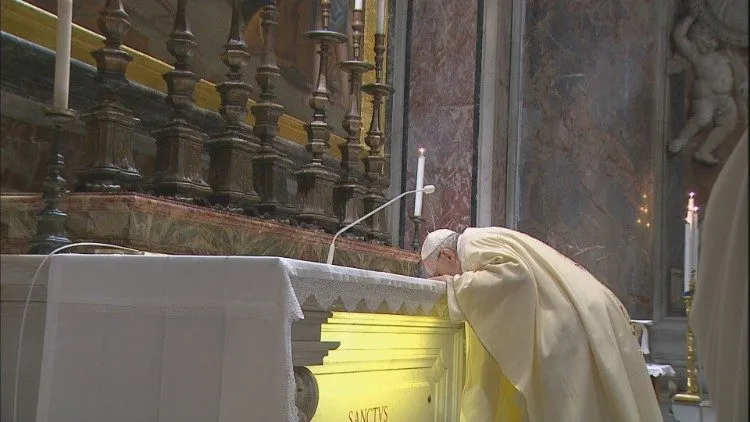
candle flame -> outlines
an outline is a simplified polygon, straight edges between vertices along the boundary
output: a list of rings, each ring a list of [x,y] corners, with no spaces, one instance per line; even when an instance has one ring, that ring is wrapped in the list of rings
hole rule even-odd
[[[422,147],[418,149],[420,150],[419,151],[420,155],[424,155],[424,154],[426,150],[426,149]]]
[[[695,194],[694,192],[690,192],[689,195],[690,198],[692,198],[696,195]]]

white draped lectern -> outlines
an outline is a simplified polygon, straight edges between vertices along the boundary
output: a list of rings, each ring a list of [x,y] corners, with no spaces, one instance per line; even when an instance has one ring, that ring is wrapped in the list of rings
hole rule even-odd
[[[60,255],[51,257],[35,283],[24,329],[17,403],[17,421],[62,422],[134,421],[175,422],[285,421],[308,420],[323,421],[454,420],[457,415],[463,364],[462,329],[449,323],[442,308],[444,285],[435,281],[271,257],[140,256],[114,255]],[[2,420],[12,422],[16,363],[21,318],[32,275],[44,257],[6,255],[2,257]]]

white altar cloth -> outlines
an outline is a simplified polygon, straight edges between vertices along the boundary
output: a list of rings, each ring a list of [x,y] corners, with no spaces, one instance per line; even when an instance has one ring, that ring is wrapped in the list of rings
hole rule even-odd
[[[24,330],[19,388],[18,421],[135,421],[142,422],[201,421],[286,421],[289,412],[296,388],[291,379],[290,348],[304,358],[295,365],[310,365],[310,344],[320,340],[309,336],[309,329],[320,330],[320,315],[294,323],[297,331],[289,329],[291,320],[301,317],[300,308],[313,314],[332,311],[384,313],[402,315],[447,315],[444,282],[275,257],[138,256],[116,255],[58,255],[48,261],[35,283]],[[32,275],[45,257],[37,255],[1,255],[0,308],[3,312],[1,345],[2,361],[0,420],[12,422],[13,385],[20,320]],[[329,344],[314,344],[315,363],[323,357]],[[45,394],[39,396],[41,377]]]
[[[161,257],[111,255],[59,255],[51,258],[46,322],[37,414],[38,422],[134,422],[232,422],[296,420],[291,356],[290,333],[292,321],[303,316],[281,261],[277,258],[168,256]]]

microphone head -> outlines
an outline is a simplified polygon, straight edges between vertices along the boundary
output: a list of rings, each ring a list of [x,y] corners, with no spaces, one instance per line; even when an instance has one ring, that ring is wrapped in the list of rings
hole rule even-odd
[[[435,186],[433,185],[425,185],[422,190],[426,194],[431,194],[435,192]]]

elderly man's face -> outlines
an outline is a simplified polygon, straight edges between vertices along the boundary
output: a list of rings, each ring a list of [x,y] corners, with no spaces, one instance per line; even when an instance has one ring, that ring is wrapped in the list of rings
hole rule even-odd
[[[436,258],[429,258],[423,261],[425,269],[430,277],[434,277],[446,275],[455,275],[461,273],[461,265],[454,251],[446,248],[442,248]]]

